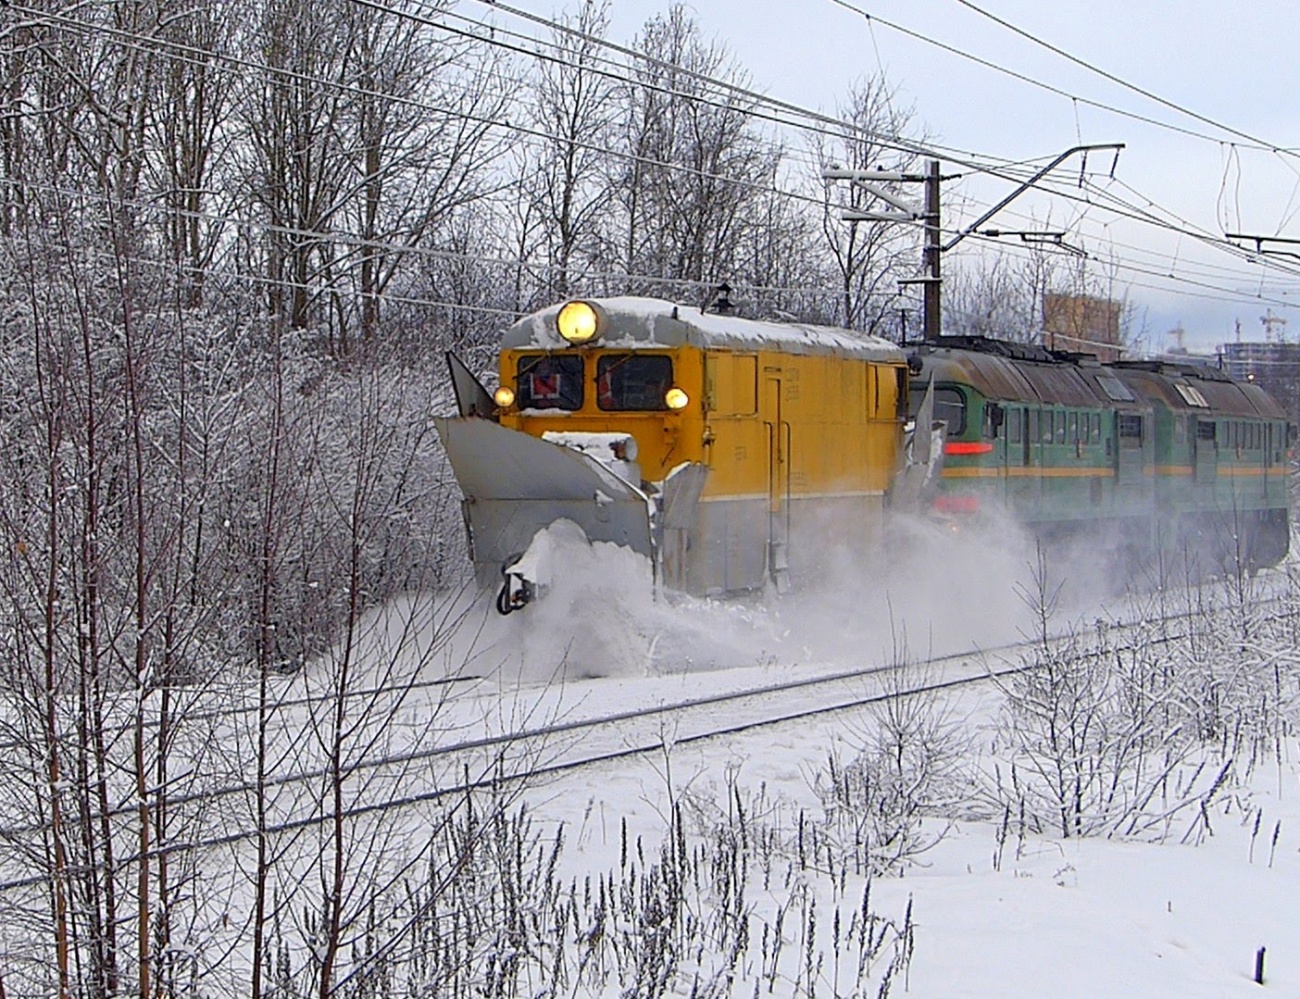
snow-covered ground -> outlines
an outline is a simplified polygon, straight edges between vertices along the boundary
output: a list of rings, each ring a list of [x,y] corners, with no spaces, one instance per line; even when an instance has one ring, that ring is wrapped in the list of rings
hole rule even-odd
[[[1188,805],[1167,821],[1126,836],[1104,831],[1082,837],[1027,827],[1022,817],[991,803],[990,772],[1006,762],[1007,736],[998,729],[1002,697],[988,691],[946,697],[934,710],[950,721],[965,755],[950,773],[969,785],[948,814],[929,813],[912,832],[918,852],[870,881],[870,912],[911,930],[891,993],[930,997],[1214,997],[1300,994],[1300,749],[1293,734],[1295,719],[1279,721],[1265,759],[1237,760],[1232,776],[1206,794],[1207,808]],[[557,594],[502,622],[484,618],[470,629],[477,654],[451,656],[487,664],[490,683],[518,706],[548,700],[547,715],[590,704],[627,709],[753,683],[755,676],[911,657],[909,645],[929,653],[967,650],[1014,639],[1033,621],[1025,607],[1032,585],[1005,582],[970,606],[966,589],[921,601],[925,589],[875,605],[849,585],[766,604],[648,603],[597,575],[601,584]],[[786,865],[784,878],[751,876],[747,898],[754,934],[782,925],[774,917],[797,895],[801,912],[813,911],[817,927],[791,917],[784,923],[787,949],[807,954],[767,976],[759,954],[743,960],[726,995],[875,995],[889,948],[875,959],[876,978],[856,976],[838,935],[862,905],[865,876],[836,866],[843,858],[795,862],[798,815],[825,822],[825,781],[831,756],[845,764],[879,741],[880,714],[865,710],[701,744],[676,745],[669,729],[657,754],[537,782],[524,794],[536,822],[565,834],[560,873],[576,883],[618,868],[629,834],[661,844],[676,806],[692,836],[704,844],[729,827],[720,817],[747,801],[753,830],[766,829]],[[1170,797],[1199,778],[1206,789],[1223,759],[1211,750],[1169,773]],[[1279,664],[1281,701],[1296,678],[1285,648],[1255,649],[1250,656]],[[1201,664],[1217,675],[1233,671],[1231,664]],[[1263,987],[1254,981],[1262,949]]]
[[[1266,759],[1236,762],[1231,779],[1209,791],[1222,758],[1210,750],[1173,769],[1160,795],[1174,799],[1199,779],[1207,801],[1127,836],[1101,830],[1081,838],[1038,828],[994,801],[992,772],[1007,760],[1001,696],[987,689],[931,706],[962,753],[948,777],[967,784],[946,814],[931,810],[912,832],[916,854],[871,879],[870,912],[901,927],[910,920],[909,958],[892,981],[892,994],[927,996],[1197,996],[1300,995],[1300,752],[1294,737],[1295,718],[1277,720]],[[504,620],[466,604],[442,656],[486,680],[464,704],[487,697],[512,703],[511,714],[567,715],[585,704],[620,710],[677,701],[709,689],[749,686],[759,676],[968,651],[1015,640],[1034,627],[1031,583],[997,571],[995,588],[945,587],[954,567],[947,563],[885,593],[855,584],[853,566],[835,574],[848,581],[765,604],[649,600],[641,580],[595,570],[571,575],[537,604]],[[619,867],[625,828],[648,843],[662,843],[674,807],[684,805],[690,831],[701,839],[726,835],[718,817],[742,801],[757,803],[748,820],[775,830],[789,861],[798,814],[825,819],[828,759],[849,762],[879,742],[880,715],[866,710],[707,743],[673,745],[673,731],[663,731],[663,752],[532,784],[525,796],[536,822],[565,834],[561,874],[578,882]],[[874,994],[880,978],[856,978],[836,962],[835,913],[848,925],[867,880],[828,861],[801,862],[797,877],[749,882],[754,934],[797,894],[821,926],[784,924],[789,947],[813,955],[820,965],[764,978],[762,956],[742,965],[728,994],[827,995]],[[1295,665],[1282,649],[1252,649],[1252,661],[1279,662],[1279,693],[1295,687]],[[1174,669],[1234,673],[1232,663],[1180,665],[1200,653],[1222,657],[1221,648],[1171,658]],[[1076,611],[1085,631],[1102,611]],[[1225,717],[1223,726],[1248,725],[1249,718]],[[1254,982],[1261,948],[1264,987]]]
[[[260,758],[256,681],[193,690],[171,766],[178,775],[168,840],[186,889],[174,897],[174,982],[195,981],[193,995],[247,994],[255,939],[255,885],[267,890],[260,939],[274,959],[277,997],[317,995],[324,973],[342,993],[615,996],[1223,997],[1300,994],[1300,589],[1286,572],[1243,581],[1247,588],[1147,594],[1110,606],[1065,604],[1001,552],[958,555],[950,544],[944,557],[875,585],[884,569],[847,563],[802,592],[730,603],[659,597],[619,550],[577,551],[540,601],[503,619],[487,595],[414,596],[369,614],[355,638],[294,676],[270,677]],[[865,707],[703,742],[684,742],[670,721],[655,721],[649,753],[561,774],[537,772],[569,747],[513,744],[495,759],[447,762],[430,751],[554,721],[660,705],[821,672],[905,663],[907,678],[934,679],[922,662],[940,654],[981,652],[1031,634],[1047,620],[1075,635],[1070,657],[1037,645],[1030,678]],[[3,952],[26,963],[3,984],[39,992],[53,967],[42,854],[16,837],[4,855],[8,911],[25,915],[3,934]],[[1099,621],[1194,608],[1171,643],[1159,627],[1122,637]],[[330,897],[341,899],[329,973],[320,930]],[[646,725],[627,723],[626,744],[646,744]],[[269,833],[260,853],[250,832],[259,813]],[[1260,616],[1255,597],[1290,593]],[[455,790],[466,775],[482,784],[473,794]],[[1263,986],[1252,980],[1263,949]],[[251,780],[262,760],[266,787]]]
[[[1293,739],[1286,758],[1258,770],[1247,801],[1233,795],[1211,814],[1211,831],[1193,843],[1087,838],[1009,834],[999,846],[999,822],[961,820],[945,823],[941,840],[898,876],[875,878],[871,903],[879,916],[901,920],[911,901],[916,944],[904,992],[917,997],[1165,997],[1187,999],[1261,995],[1300,996],[1300,768]],[[607,870],[617,865],[619,823],[624,818],[648,836],[662,831],[670,794],[726,801],[728,782],[818,810],[810,782],[832,751],[851,753],[871,719],[864,715],[787,726],[714,744],[667,747],[664,754],[589,770],[549,782],[529,792],[535,816],[568,828],[570,872]],[[590,697],[625,702],[620,680],[588,680]],[[1264,947],[1265,990],[1253,982],[1257,950]],[[811,882],[823,901],[835,904],[830,878]],[[862,889],[850,887],[837,908],[853,911]]]

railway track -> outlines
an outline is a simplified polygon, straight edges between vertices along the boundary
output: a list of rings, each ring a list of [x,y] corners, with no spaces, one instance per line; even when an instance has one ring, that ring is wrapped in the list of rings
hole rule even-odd
[[[891,698],[923,695],[1006,677],[1032,667],[1023,657],[1041,642],[1030,640],[975,652],[941,656],[919,663],[877,665],[841,670],[806,671],[805,675],[614,711],[587,712],[591,701],[566,702],[553,691],[534,689],[535,701],[524,706],[522,724],[491,719],[491,705],[500,704],[501,692],[457,691],[446,680],[351,692],[377,710],[352,733],[367,749],[360,755],[330,763],[319,716],[301,714],[330,704],[319,696],[286,698],[277,703],[278,738],[267,754],[280,762],[260,780],[236,777],[240,767],[216,768],[200,786],[166,796],[168,810],[224,815],[224,831],[160,844],[143,855],[122,858],[122,863],[237,844],[265,836],[287,836],[337,819],[359,820],[430,803],[483,788],[510,785],[662,750],[666,743],[685,745],[871,705]],[[1180,612],[1157,621],[1108,622],[1111,637],[1142,625],[1163,629],[1156,641],[1176,640],[1190,614]],[[246,723],[255,707],[245,704],[208,713],[218,739]],[[29,823],[0,828],[0,843],[32,843],[50,831],[46,823]],[[100,826],[131,821],[139,808],[134,801],[126,801],[105,813],[80,818]],[[46,883],[47,875],[23,876],[0,877],[0,893]],[[457,717],[417,719],[424,703],[414,696],[437,689],[434,707]],[[259,794],[265,807],[258,825],[240,819],[253,816],[250,800]],[[342,789],[343,810],[337,813],[327,802],[336,785]]]

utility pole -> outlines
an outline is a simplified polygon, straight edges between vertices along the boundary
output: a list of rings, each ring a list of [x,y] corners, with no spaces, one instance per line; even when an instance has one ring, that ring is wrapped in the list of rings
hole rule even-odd
[[[929,160],[925,181],[925,210],[924,214],[925,238],[923,257],[925,275],[923,279],[923,337],[926,342],[935,343],[941,335],[941,262],[942,252],[940,220],[940,164],[938,160]]]

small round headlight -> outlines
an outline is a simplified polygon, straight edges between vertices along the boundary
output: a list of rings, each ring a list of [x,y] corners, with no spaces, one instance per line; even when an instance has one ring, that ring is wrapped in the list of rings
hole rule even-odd
[[[510,407],[515,402],[515,394],[513,390],[507,386],[499,386],[492,397],[497,406],[503,409]]]
[[[667,390],[664,399],[665,403],[669,409],[676,411],[683,409],[689,404],[689,397],[685,391],[677,387],[673,387]]]
[[[594,304],[584,301],[571,301],[562,307],[556,317],[557,330],[563,339],[572,345],[582,345],[594,340],[600,332],[600,314]]]

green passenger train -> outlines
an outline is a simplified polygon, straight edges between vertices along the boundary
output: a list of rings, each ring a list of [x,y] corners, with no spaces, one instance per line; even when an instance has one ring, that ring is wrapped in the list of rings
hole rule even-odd
[[[1001,509],[1038,537],[1054,544],[1073,538],[1108,547],[1130,571],[1163,557],[1176,566],[1212,573],[1272,566],[1284,559],[1289,545],[1289,450],[1294,434],[1283,409],[1258,385],[1234,380],[1218,369],[1187,363],[1128,361],[1102,364],[1092,357],[977,337],[942,337],[909,355],[913,412],[932,386],[934,418],[946,425],[943,466],[932,502],[934,513],[957,527]]]

